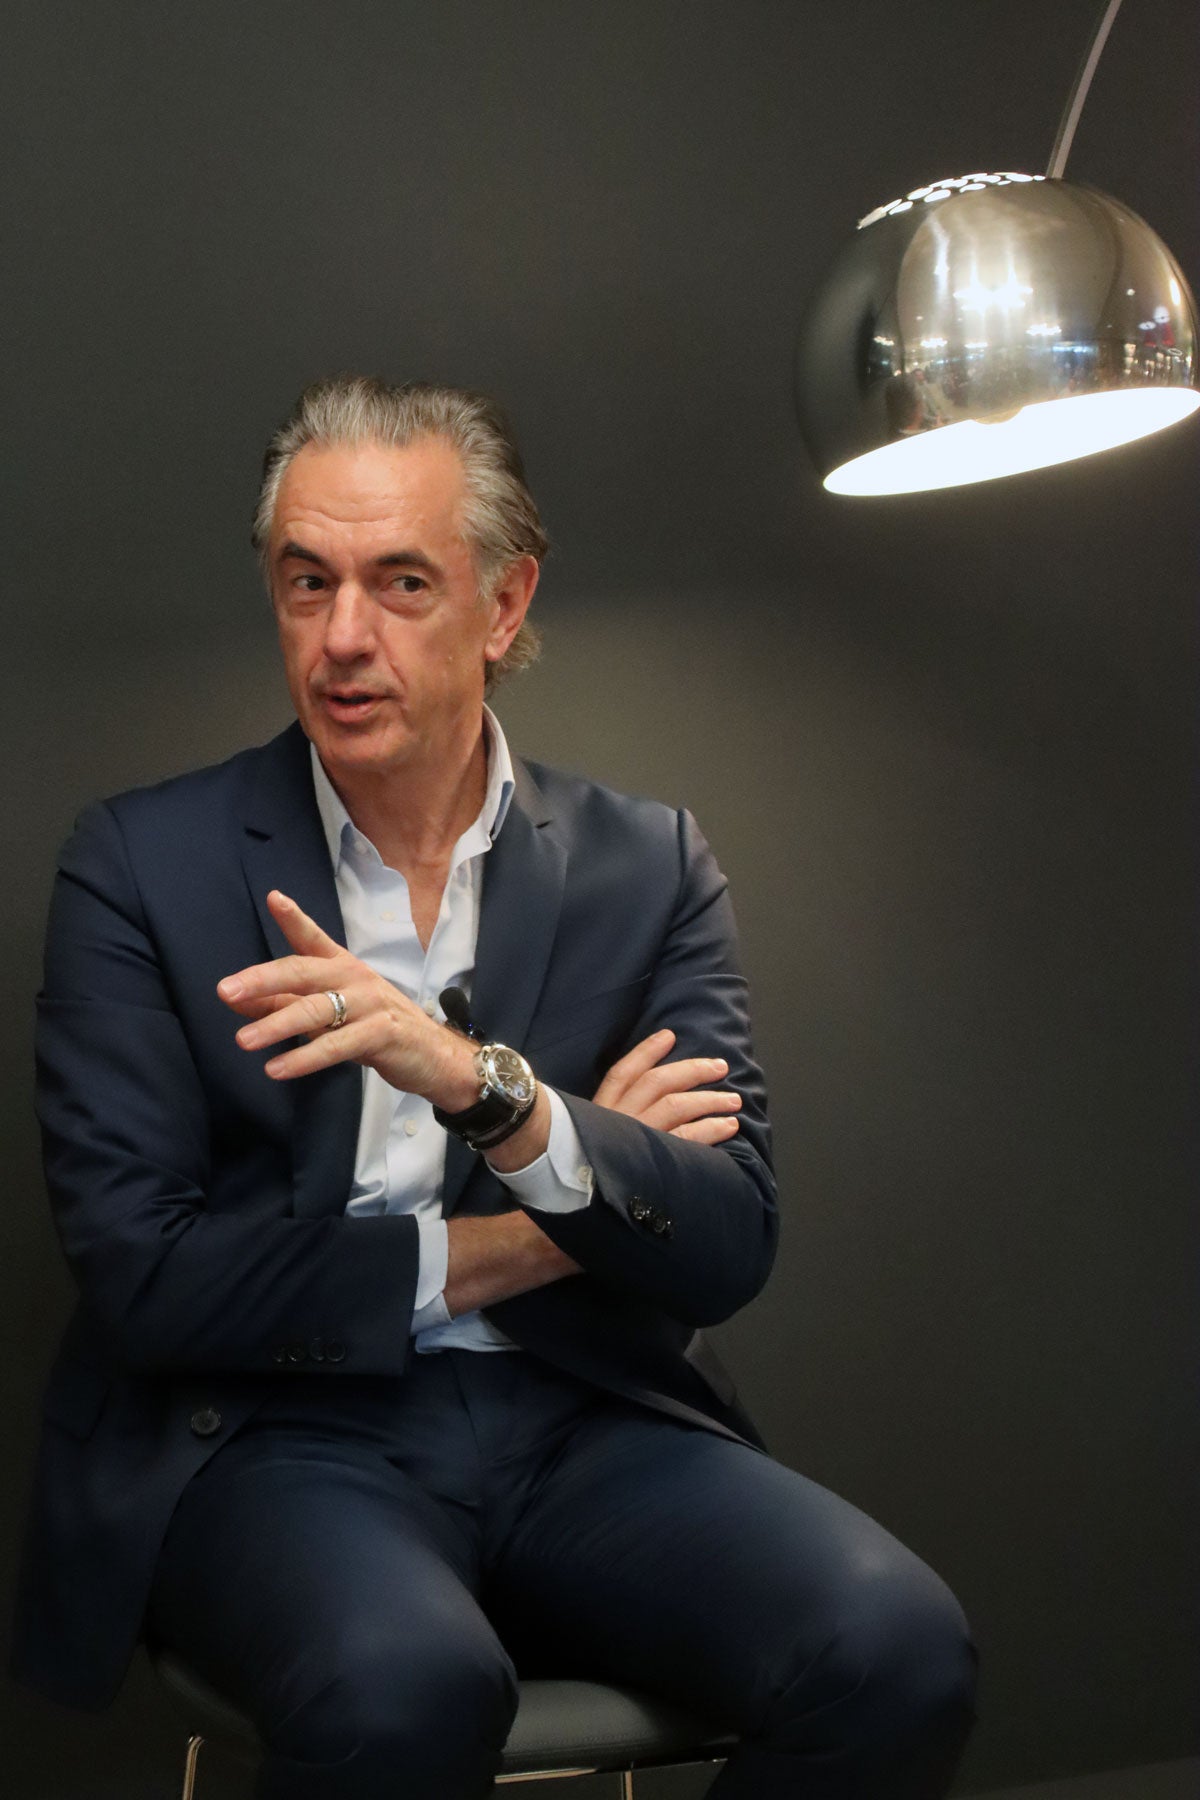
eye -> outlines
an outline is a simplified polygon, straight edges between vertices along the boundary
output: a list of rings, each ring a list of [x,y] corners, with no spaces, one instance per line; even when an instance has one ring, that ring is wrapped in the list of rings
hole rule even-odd
[[[422,577],[412,574],[400,574],[393,579],[392,586],[407,594],[416,594],[422,592],[427,584]]]
[[[314,593],[319,591],[324,584],[323,578],[319,574],[311,573],[303,573],[293,578],[292,586],[304,593]]]

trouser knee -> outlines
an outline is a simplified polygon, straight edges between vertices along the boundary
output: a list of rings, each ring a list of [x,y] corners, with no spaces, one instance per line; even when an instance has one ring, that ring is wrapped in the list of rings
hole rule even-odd
[[[955,1597],[933,1572],[919,1564],[866,1583],[816,1656],[808,1655],[792,1680],[777,1690],[767,1731],[780,1745],[795,1733],[805,1736],[817,1714],[862,1755],[903,1755],[906,1750],[942,1740],[962,1747],[973,1721],[978,1657],[965,1616]]]
[[[397,1665],[380,1655],[358,1670],[344,1668],[276,1726],[267,1730],[268,1754],[258,1786],[261,1800],[390,1800],[402,1792],[410,1800],[470,1800],[489,1793],[515,1710],[518,1687],[508,1660],[430,1649]]]

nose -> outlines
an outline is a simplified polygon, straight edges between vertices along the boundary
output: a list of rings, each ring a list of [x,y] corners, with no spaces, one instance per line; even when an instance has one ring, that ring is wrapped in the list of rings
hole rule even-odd
[[[353,662],[372,655],[375,648],[375,626],[373,602],[362,586],[353,580],[347,580],[338,587],[327,615],[324,644],[325,654],[333,663]]]

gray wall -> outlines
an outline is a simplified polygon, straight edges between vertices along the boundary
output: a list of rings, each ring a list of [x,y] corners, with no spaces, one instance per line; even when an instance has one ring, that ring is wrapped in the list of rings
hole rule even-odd
[[[261,442],[306,379],[345,366],[486,384],[513,407],[556,547],[539,602],[547,658],[500,707],[517,747],[694,808],[734,883],[777,1125],[786,1228],[778,1272],[764,1299],[719,1335],[779,1456],[874,1513],[946,1575],[971,1615],[984,1655],[983,1707],[963,1790],[1196,1752],[1190,1595],[1196,1590],[1191,1021],[1196,424],[1106,458],[980,490],[873,503],[828,498],[808,470],[790,415],[790,351],[801,304],[858,214],[920,181],[971,168],[1042,168],[1097,0],[853,0],[840,7],[756,0],[567,0],[64,6],[11,8],[3,70],[6,432],[4,783],[9,990],[4,1012],[4,1558],[11,1563],[44,1367],[69,1299],[38,1174],[27,1056],[41,929],[55,850],[85,799],[221,756],[275,731],[289,714],[245,538]],[[1186,0],[1133,0],[1118,19],[1069,170],[1150,217],[1196,281],[1194,9]],[[171,1792],[177,1736],[141,1671],[116,1710],[95,1720],[6,1693],[8,1755],[23,1798]]]

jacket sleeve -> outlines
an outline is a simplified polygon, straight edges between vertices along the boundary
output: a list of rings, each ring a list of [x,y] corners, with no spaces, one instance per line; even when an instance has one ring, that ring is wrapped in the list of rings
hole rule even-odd
[[[760,1292],[773,1262],[778,1226],[764,1083],[751,1046],[747,990],[738,961],[736,931],[724,878],[689,813],[678,814],[678,888],[636,1025],[623,1049],[664,1026],[676,1032],[675,1058],[720,1055],[730,1064],[724,1085],[742,1096],[739,1133],[725,1145],[710,1148],[667,1134],[579,1097],[563,1094],[594,1176],[593,1203],[584,1210],[560,1214],[530,1211],[543,1231],[591,1275],[648,1301],[690,1326],[712,1325],[728,1317]]]
[[[117,1364],[135,1370],[286,1372],[290,1369],[397,1373],[404,1367],[419,1255],[416,1220],[406,1217],[291,1216],[286,1132],[271,1147],[269,1122],[241,1112],[227,1082],[219,1124],[213,1117],[214,1073],[187,1031],[161,961],[117,816],[104,802],[86,809],[60,858],[49,916],[43,986],[37,1001],[37,1103],[51,1206],[66,1258],[80,1290],[84,1314]],[[235,1169],[258,1174],[247,1191],[233,1192]]]

